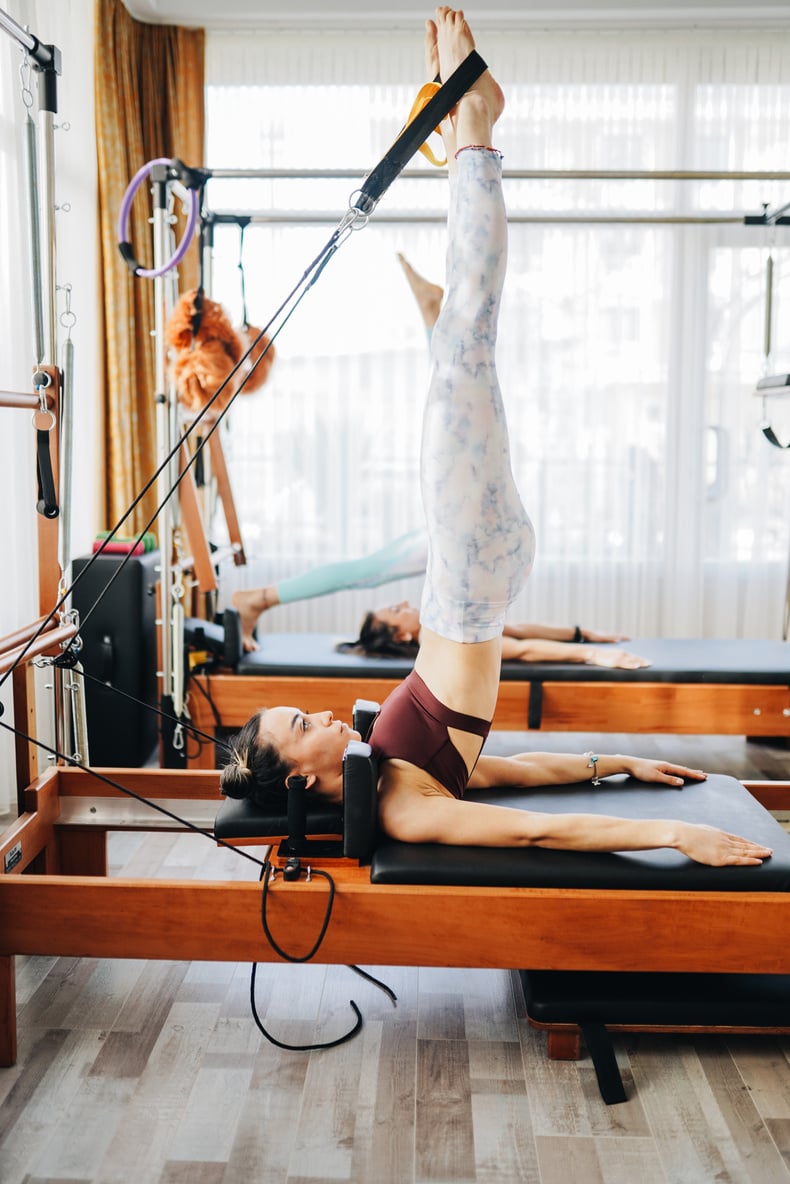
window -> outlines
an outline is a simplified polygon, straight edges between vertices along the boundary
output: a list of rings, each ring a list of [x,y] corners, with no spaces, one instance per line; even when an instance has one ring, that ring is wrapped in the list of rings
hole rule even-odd
[[[510,419],[514,469],[539,535],[536,569],[512,616],[620,629],[637,636],[778,636],[781,629],[787,559],[790,455],[771,448],[759,431],[760,408],[750,392],[762,371],[761,274],[769,239],[777,259],[776,316],[790,318],[789,231],[744,228],[739,216],[790,201],[789,182],[574,179],[507,180],[512,239],[498,359]],[[345,244],[277,339],[278,360],[264,390],[234,407],[226,443],[251,566],[234,573],[248,585],[269,583],[320,562],[357,555],[420,523],[416,465],[421,403],[428,368],[424,329],[395,257],[400,249],[429,279],[442,279],[444,182],[401,178],[383,198],[368,227]],[[767,34],[653,32],[647,33],[524,33],[494,40],[487,57],[504,83],[509,101],[500,128],[506,170],[780,170],[786,166],[790,50]],[[293,81],[298,45],[269,32],[264,39],[211,35],[207,70],[208,164],[216,169],[369,170],[398,131],[418,84],[408,40],[395,33],[384,53],[377,39],[328,37]],[[307,179],[211,181],[208,193],[211,209],[255,210],[286,221],[251,226],[243,238],[249,317],[257,325],[275,308],[327,237],[346,207],[353,180],[313,176]],[[216,240],[213,294],[240,317],[239,232],[225,227]],[[331,601],[279,610],[277,628],[351,628],[349,604]],[[677,214],[723,218],[734,210],[734,222],[662,222]],[[644,215],[644,221],[606,222],[605,215]],[[416,596],[419,584],[397,591]],[[777,350],[777,368],[790,364]]]

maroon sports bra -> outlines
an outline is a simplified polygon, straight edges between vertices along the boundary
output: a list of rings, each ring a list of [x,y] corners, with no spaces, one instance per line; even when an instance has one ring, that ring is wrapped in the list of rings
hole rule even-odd
[[[385,701],[368,738],[377,760],[401,759],[423,769],[438,780],[455,798],[462,798],[468,781],[468,774],[465,761],[450,739],[447,729],[451,727],[486,738],[491,726],[489,721],[452,710],[439,701],[416,672],[412,671]]]

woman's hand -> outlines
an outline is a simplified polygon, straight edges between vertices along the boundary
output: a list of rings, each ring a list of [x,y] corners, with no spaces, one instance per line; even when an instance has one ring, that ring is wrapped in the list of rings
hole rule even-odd
[[[707,774],[702,770],[685,767],[661,760],[653,760],[635,757],[622,756],[624,771],[641,781],[665,784],[682,787],[686,779],[701,781],[706,780]]]
[[[677,849],[696,862],[712,866],[724,866],[735,865],[752,866],[759,865],[772,854],[772,849],[736,835],[721,831],[716,828],[700,824],[678,823],[679,835]]]
[[[637,669],[647,667],[651,665],[649,660],[625,650],[608,646],[582,644],[580,648],[589,651],[589,655],[584,658],[586,664],[602,667],[624,669]]]
[[[610,634],[596,631],[584,628],[581,628],[581,641],[594,644],[615,643],[619,643],[630,640],[628,635],[620,634]]]

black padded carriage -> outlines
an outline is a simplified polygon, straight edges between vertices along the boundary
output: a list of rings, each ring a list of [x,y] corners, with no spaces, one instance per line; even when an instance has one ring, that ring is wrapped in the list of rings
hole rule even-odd
[[[790,646],[784,642],[767,640],[631,639],[625,648],[651,661],[650,667],[633,670],[610,669],[581,663],[508,661],[502,664],[501,681],[606,681],[683,683],[687,682],[790,685]],[[338,645],[348,639],[336,634],[284,632],[263,634],[257,652],[243,654],[234,671],[240,675],[281,675],[315,677],[403,678],[413,668],[411,658],[382,655],[370,656],[349,651],[338,651]]]

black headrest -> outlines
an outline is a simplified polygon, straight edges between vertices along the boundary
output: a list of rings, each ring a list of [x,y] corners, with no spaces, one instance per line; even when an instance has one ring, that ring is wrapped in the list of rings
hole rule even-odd
[[[366,740],[380,710],[380,704],[375,701],[360,698],[355,701],[353,712],[353,728],[359,732],[362,740]]]
[[[375,848],[378,830],[377,821],[377,792],[378,772],[377,763],[369,744],[363,741],[351,740],[346,748],[343,765],[343,852],[346,857],[357,859],[361,862],[368,862]]]

